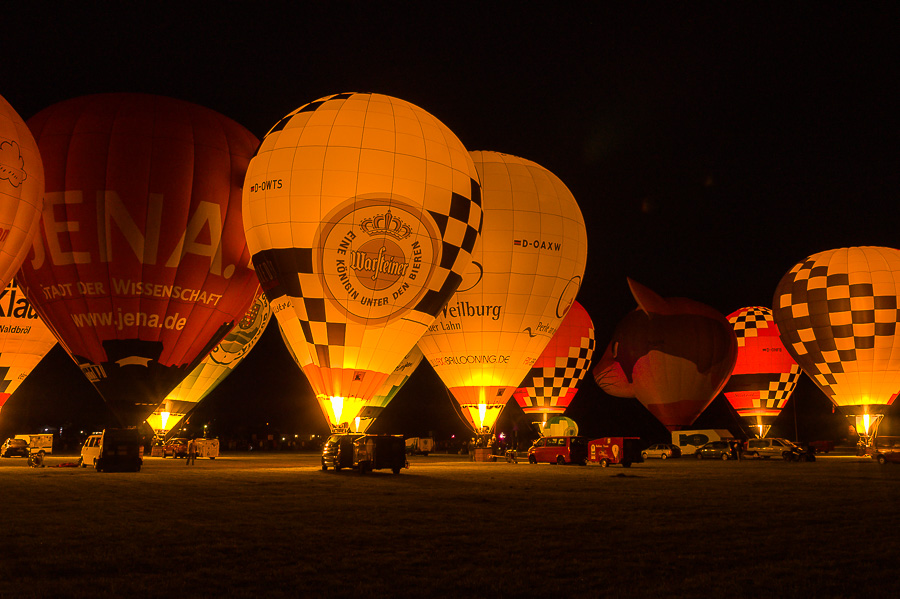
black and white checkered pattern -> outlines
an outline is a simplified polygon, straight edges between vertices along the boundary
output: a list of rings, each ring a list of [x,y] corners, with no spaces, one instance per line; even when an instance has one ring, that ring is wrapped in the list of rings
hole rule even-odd
[[[793,357],[831,398],[835,392],[829,388],[837,384],[845,370],[845,364],[857,362],[861,354],[868,354],[867,359],[880,350],[890,352],[900,315],[895,281],[891,278],[879,278],[866,271],[848,271],[847,260],[829,260],[834,253],[848,250],[835,250],[815,255],[796,265],[780,282],[774,297],[774,317],[786,347]]]
[[[595,347],[594,330],[590,329],[588,337],[581,337],[581,346],[570,348],[568,356],[556,358],[555,366],[537,367],[531,369],[523,381],[528,396],[526,400],[531,407],[555,407],[559,399],[565,397],[570,389],[574,389],[589,368]]]
[[[791,395],[800,377],[800,369],[798,365],[793,365],[791,372],[781,373],[777,381],[770,381],[767,393],[760,393],[760,402],[762,407],[780,409],[784,407],[788,399]]]
[[[733,326],[739,347],[744,346],[746,337],[757,337],[759,329],[768,329],[773,320],[772,311],[764,307],[752,307],[738,313],[728,320]]]

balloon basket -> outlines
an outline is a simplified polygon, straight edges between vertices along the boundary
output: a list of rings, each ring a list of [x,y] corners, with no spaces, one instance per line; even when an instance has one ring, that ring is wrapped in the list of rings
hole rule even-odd
[[[491,462],[496,460],[496,456],[492,455],[492,448],[488,447],[477,447],[473,449],[472,460],[476,462]]]

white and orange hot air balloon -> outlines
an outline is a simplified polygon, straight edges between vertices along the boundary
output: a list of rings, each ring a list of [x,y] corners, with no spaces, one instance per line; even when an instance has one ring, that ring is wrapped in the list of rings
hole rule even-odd
[[[484,223],[481,240],[475,249],[472,263],[460,288],[441,311],[418,344],[425,356],[459,404],[464,418],[479,435],[489,433],[506,404],[557,330],[575,299],[583,277],[587,253],[587,237],[581,212],[572,194],[559,178],[546,169],[529,160],[495,152],[473,152],[472,156],[481,179],[483,191]]]
[[[38,147],[31,132],[23,120],[4,98],[0,95],[0,289],[5,288],[15,275],[31,247],[32,241],[38,230],[43,205],[44,185],[44,170]]]
[[[13,279],[7,286],[0,298],[0,410],[21,383],[57,342],[53,333],[40,318]]]
[[[841,412],[852,419],[862,444],[871,444],[885,410],[894,400],[900,390],[900,337],[897,330],[900,314],[900,250],[884,247],[849,247],[817,253],[796,264],[781,280],[774,294],[774,318],[786,349],[806,373]]]
[[[244,225],[257,274],[291,352],[308,378],[332,431],[350,430],[361,412],[367,407],[459,285],[481,229],[481,199],[477,172],[464,146],[444,124],[423,109],[402,100],[380,94],[346,93],[326,97],[302,106],[282,119],[267,133],[249,167],[243,193]]]

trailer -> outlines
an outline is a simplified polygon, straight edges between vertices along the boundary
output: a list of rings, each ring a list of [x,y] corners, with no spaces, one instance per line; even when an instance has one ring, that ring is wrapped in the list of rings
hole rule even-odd
[[[15,435],[15,439],[22,439],[27,443],[30,454],[51,454],[52,452],[53,434],[48,434],[23,434]]]
[[[413,437],[405,439],[406,454],[411,455],[420,454],[426,456],[434,450],[434,439],[430,437]]]
[[[624,467],[630,467],[632,463],[639,463],[644,461],[641,455],[641,442],[639,437],[606,437],[593,440],[588,443],[588,464],[597,464],[602,467],[606,467],[612,464],[620,464]]]
[[[219,439],[198,438],[193,441],[195,445],[196,455],[197,458],[208,458],[212,460],[219,456]]]

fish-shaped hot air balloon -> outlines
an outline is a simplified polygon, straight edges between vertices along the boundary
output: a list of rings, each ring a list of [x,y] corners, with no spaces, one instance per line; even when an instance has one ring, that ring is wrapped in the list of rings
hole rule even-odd
[[[595,380],[604,391],[626,397],[635,397],[671,431],[688,428],[723,388],[735,365],[737,354],[737,343],[732,327],[722,314],[707,305],[685,298],[663,298],[629,278],[628,283],[639,307],[624,318],[614,331],[612,339],[603,357],[594,370]]]

